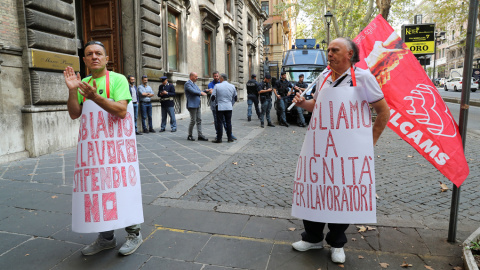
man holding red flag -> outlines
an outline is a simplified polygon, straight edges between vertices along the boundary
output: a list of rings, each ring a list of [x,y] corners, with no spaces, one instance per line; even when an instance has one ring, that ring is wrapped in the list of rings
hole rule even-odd
[[[313,113],[316,118],[311,120],[305,139],[296,173],[298,183],[301,187],[300,196],[303,201],[303,193],[307,193],[307,200],[309,200],[309,189],[303,187],[309,185],[311,194],[313,187],[317,189],[317,203],[320,189],[329,185],[328,179],[325,183],[325,172],[322,186],[320,180],[307,177],[299,181],[302,170],[308,171],[321,170],[321,162],[312,162],[321,155],[315,153],[315,143],[327,141],[325,159],[328,155],[329,146],[334,145],[333,138],[336,137],[337,147],[333,146],[333,151],[336,157],[341,156],[344,149],[352,149],[361,144],[366,145],[365,148],[373,152],[373,148],[387,124],[390,114],[389,108],[385,100],[382,92],[374,76],[368,71],[354,66],[359,60],[358,46],[347,38],[337,38],[328,45],[328,55],[329,67],[322,72],[317,84],[317,90],[313,99],[307,100],[298,93],[293,101],[296,105]],[[346,212],[340,211],[331,214],[325,209],[320,209],[320,204],[313,205],[313,199],[311,206],[306,207],[305,203],[298,203],[295,193],[299,194],[296,184],[294,191],[294,201],[292,208],[292,215],[303,219],[305,230],[302,234],[302,240],[292,244],[293,248],[299,251],[324,248],[322,242],[324,238],[323,230],[326,223],[328,223],[329,231],[324,239],[331,247],[331,260],[336,263],[345,263],[345,255],[343,247],[347,241],[345,232],[349,225],[360,220]],[[337,133],[339,127],[334,125],[322,124],[322,114],[328,114],[328,109],[322,109],[322,105],[330,104],[330,113],[336,104],[353,104],[362,104],[362,112],[369,116],[369,109],[363,110],[363,104],[370,103],[378,115],[373,127],[364,124],[364,127],[356,127],[352,121],[350,129],[347,123],[348,140],[342,140],[341,134]],[[331,178],[332,182],[341,187],[341,181]],[[309,166],[302,162],[302,157],[310,161]],[[348,183],[352,179],[343,179],[343,184]],[[375,217],[375,207],[373,207],[373,220]],[[355,184],[355,174],[353,174],[353,184]],[[367,152],[362,149],[360,151]]]

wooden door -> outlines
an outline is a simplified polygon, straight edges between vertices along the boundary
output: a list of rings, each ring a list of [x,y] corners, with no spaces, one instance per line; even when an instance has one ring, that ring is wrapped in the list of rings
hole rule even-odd
[[[101,41],[105,46],[109,59],[107,66],[107,69],[119,73],[123,73],[121,31],[121,19],[120,0],[83,0],[83,21],[84,43],[93,40]]]

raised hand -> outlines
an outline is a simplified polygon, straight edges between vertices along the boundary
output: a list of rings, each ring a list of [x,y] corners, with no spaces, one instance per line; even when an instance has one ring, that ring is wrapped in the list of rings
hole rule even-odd
[[[65,82],[69,90],[74,91],[76,91],[79,86],[79,85],[81,82],[81,78],[79,73],[76,74],[73,68],[69,66],[68,65],[63,73],[64,73]]]

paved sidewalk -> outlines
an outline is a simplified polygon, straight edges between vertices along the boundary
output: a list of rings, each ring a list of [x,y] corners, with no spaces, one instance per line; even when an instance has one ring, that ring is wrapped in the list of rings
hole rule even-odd
[[[300,253],[292,250],[291,243],[298,240],[303,227],[302,223],[289,215],[293,172],[306,128],[293,127],[260,128],[258,120],[246,121],[246,102],[241,102],[234,107],[234,135],[240,139],[234,143],[191,142],[186,140],[189,119],[179,120],[177,133],[165,132],[138,136],[138,152],[140,163],[145,222],[141,227],[145,241],[135,254],[125,257],[118,256],[118,249],[127,233],[117,229],[118,248],[88,257],[82,256],[80,250],[96,238],[96,234],[79,234],[71,232],[71,180],[75,158],[75,149],[69,149],[37,158],[32,158],[0,165],[0,262],[0,269],[274,269],[342,269],[337,265],[330,262],[328,248]],[[439,181],[450,183],[409,146],[388,129],[376,148],[377,208],[378,224],[371,224],[374,230],[359,233],[355,225],[350,226],[346,248],[347,262],[342,266],[346,269],[382,269],[379,263],[389,263],[388,269],[400,269],[404,261],[413,265],[410,269],[426,269],[425,264],[437,270],[462,266],[460,242],[452,244],[446,242],[451,192],[440,192]],[[478,201],[480,136],[469,133],[467,153],[471,173],[462,188],[457,240],[462,241],[479,226]],[[210,139],[214,138],[212,114],[206,111],[203,115],[204,133]]]

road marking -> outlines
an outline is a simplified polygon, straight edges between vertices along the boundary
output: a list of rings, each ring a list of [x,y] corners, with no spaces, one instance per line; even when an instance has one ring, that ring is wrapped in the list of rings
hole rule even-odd
[[[270,243],[280,245],[291,245],[291,242],[274,240],[274,239],[257,238],[241,236],[228,235],[224,234],[208,233],[182,229],[172,228],[166,227],[156,224],[155,225],[155,230],[143,240],[145,242],[151,238],[158,231],[169,231],[178,233],[189,234],[210,235],[216,237],[231,239],[250,241],[264,243]]]

